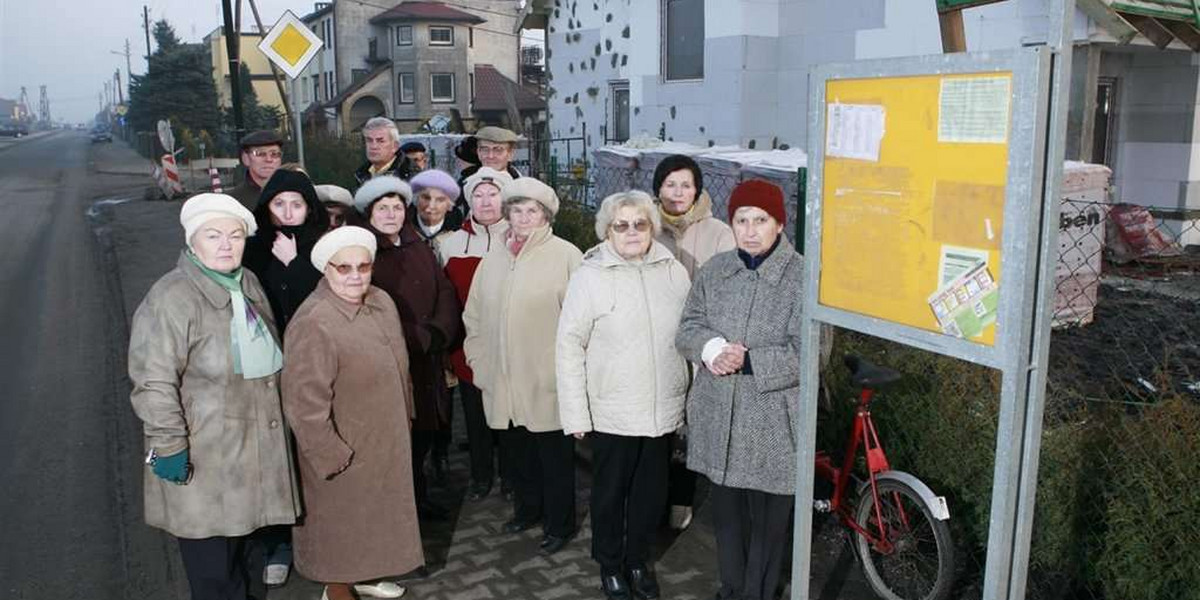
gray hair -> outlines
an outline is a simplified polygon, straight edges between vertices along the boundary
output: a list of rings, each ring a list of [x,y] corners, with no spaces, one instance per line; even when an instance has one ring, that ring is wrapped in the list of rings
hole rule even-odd
[[[546,219],[548,224],[552,225],[554,222],[555,214],[542,202],[534,198],[520,196],[516,196],[502,200],[501,210],[502,216],[505,220],[512,221],[509,217],[511,207],[515,204],[518,204],[529,201],[534,202],[542,212]]]
[[[400,134],[396,125],[391,119],[381,116],[373,117],[366,121],[362,128],[364,134],[368,131],[376,130],[386,128],[390,130],[393,141],[399,143],[400,139]]]
[[[599,241],[607,240],[607,233],[614,220],[619,209],[625,207],[631,207],[639,209],[645,213],[652,226],[652,237],[657,236],[661,230],[661,217],[652,197],[647,193],[636,190],[631,190],[608,195],[603,201],[595,217],[595,232]]]

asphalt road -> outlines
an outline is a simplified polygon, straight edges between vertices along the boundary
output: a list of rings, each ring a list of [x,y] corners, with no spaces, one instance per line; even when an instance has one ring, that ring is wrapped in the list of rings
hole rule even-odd
[[[4,537],[0,549],[0,589],[7,598],[49,600],[64,598],[118,599],[182,596],[182,575],[169,538],[142,524],[140,497],[140,434],[128,403],[128,385],[124,379],[125,317],[113,271],[96,241],[85,214],[94,198],[115,193],[132,193],[143,188],[144,177],[94,175],[89,172],[90,141],[84,134],[60,131],[0,146],[0,315],[0,447],[0,521]]]

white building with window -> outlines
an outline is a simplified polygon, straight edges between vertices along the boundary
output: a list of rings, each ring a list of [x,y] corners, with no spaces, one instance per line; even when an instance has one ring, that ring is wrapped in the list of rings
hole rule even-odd
[[[519,79],[519,34],[514,27],[521,8],[519,0],[461,0],[454,2],[384,0],[367,3],[349,0],[316,3],[315,10],[302,20],[325,41],[325,46],[299,79],[301,101],[307,108],[305,118],[336,133],[354,132],[370,117],[385,116],[396,121],[402,131],[414,131],[436,114],[468,121],[474,120],[475,80],[478,69],[487,69],[487,74],[498,73],[511,83]]]
[[[518,26],[545,29],[547,61],[549,128],[551,138],[584,137],[587,149],[641,134],[701,145],[735,145],[760,149],[807,146],[807,74],[814,64],[943,52],[935,0],[597,0],[528,0]],[[1117,193],[1127,202],[1200,209],[1200,123],[1199,30],[1186,21],[1162,17],[1187,9],[1174,0],[1145,0],[1117,5],[1103,0],[1081,0],[1074,24],[1075,51],[1068,157],[1112,166]],[[1006,0],[962,11],[968,51],[977,51],[1046,43],[1049,25],[1050,0]],[[1151,16],[1126,12],[1144,8]]]

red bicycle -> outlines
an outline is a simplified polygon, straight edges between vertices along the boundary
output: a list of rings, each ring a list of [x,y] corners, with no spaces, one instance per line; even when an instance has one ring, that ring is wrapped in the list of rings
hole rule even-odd
[[[888,600],[943,600],[950,593],[954,570],[954,547],[948,522],[950,516],[946,501],[915,476],[891,468],[871,416],[870,405],[877,390],[902,378],[899,372],[872,364],[855,356],[846,356],[845,363],[851,372],[851,381],[860,391],[851,435],[840,468],[827,452],[818,452],[815,463],[817,476],[832,483],[834,490],[831,499],[814,501],[815,511],[836,514],[840,522],[852,532],[854,546],[869,584],[879,596]],[[865,458],[867,478],[855,477],[854,472],[860,448]],[[855,491],[854,502],[850,502],[851,487]]]

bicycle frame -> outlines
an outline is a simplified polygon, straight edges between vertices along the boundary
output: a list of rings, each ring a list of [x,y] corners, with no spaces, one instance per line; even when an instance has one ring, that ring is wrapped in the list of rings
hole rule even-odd
[[[835,466],[833,459],[827,452],[818,452],[815,462],[816,475],[834,483],[834,492],[830,502],[829,510],[836,514],[842,524],[867,538],[880,552],[889,553],[892,547],[881,512],[876,477],[878,473],[890,470],[890,466],[872,419],[869,406],[875,390],[863,387],[860,393],[851,435],[847,442],[841,467]],[[866,459],[870,492],[877,500],[874,504],[879,531],[867,531],[858,524],[853,515],[847,492],[852,480],[854,466],[860,445]],[[902,514],[902,519],[907,520]]]

